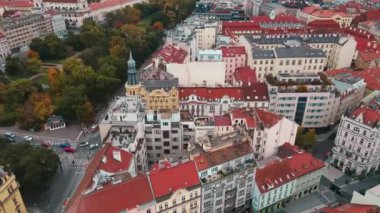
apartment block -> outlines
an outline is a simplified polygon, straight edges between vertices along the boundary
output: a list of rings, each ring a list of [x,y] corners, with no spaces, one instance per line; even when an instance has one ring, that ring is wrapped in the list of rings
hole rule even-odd
[[[324,74],[279,74],[276,78],[272,76],[266,76],[270,98],[269,112],[284,116],[289,119],[294,121],[303,127],[308,128],[315,128],[326,127],[333,124],[335,121],[335,117],[338,111],[340,102],[340,95],[334,84],[331,83]]]
[[[16,182],[16,178],[15,175],[10,172],[6,172],[3,168],[4,167],[0,167],[0,204],[1,202],[0,208],[0,212],[2,213],[13,212],[26,213],[27,211],[20,193],[19,189],[20,185]]]
[[[156,162],[164,158],[171,159],[175,161],[187,158],[186,150],[187,146],[185,142],[183,142],[182,135],[181,118],[179,110],[150,110],[146,112],[145,125],[145,137],[147,152],[147,157],[149,160],[149,166]]]
[[[148,175],[153,193],[156,201],[156,213],[167,212],[178,212],[199,213],[201,208],[201,186],[194,161],[189,161],[184,163],[175,165],[168,163],[163,163],[163,165],[158,165],[152,169]]]
[[[3,60],[5,60],[8,55],[10,54],[10,50],[8,44],[7,38],[0,32],[0,61]]]
[[[253,193],[253,198],[252,205],[254,212],[276,212],[276,210],[286,207],[287,205],[291,205],[291,202],[307,195],[317,190],[323,171],[325,164],[320,160],[315,158],[309,153],[304,153],[300,151],[299,152],[281,159],[277,157],[271,160],[266,160],[259,162],[256,171],[256,175]]]
[[[238,108],[247,107],[268,108],[269,104],[269,97],[266,84],[262,83],[257,83],[244,87],[179,87],[179,98],[180,108],[183,110],[187,110],[194,116],[203,116],[216,115],[220,116],[230,112],[231,109]]]
[[[253,151],[248,141],[242,139],[223,137],[210,141],[200,142],[193,147],[191,158],[195,161],[202,187],[202,199],[201,212],[208,213],[231,212],[242,212],[249,209],[251,203],[255,172],[255,163],[253,159]],[[236,142],[233,140],[239,140]]]
[[[279,147],[286,143],[294,145],[298,125],[291,120],[263,110],[254,108],[244,108],[240,109],[235,109],[230,112],[231,123],[235,129],[235,130],[246,136],[249,140],[252,148],[253,149],[254,159],[259,160],[270,157],[271,156],[277,154]]]
[[[226,83],[232,84],[235,71],[237,68],[246,66],[247,56],[245,49],[243,46],[226,46],[220,48],[222,52],[223,56],[223,61],[226,65],[226,69],[225,78]]]
[[[288,73],[294,72],[295,74],[298,69],[301,72],[305,72],[322,71],[326,68],[331,69],[337,69],[350,67],[353,59],[355,58],[355,54],[357,42],[355,41],[354,37],[348,35],[332,34],[319,34],[303,33],[299,35],[290,34],[292,35],[281,34],[271,35],[264,35],[242,36],[239,41],[246,47],[247,51],[252,49],[259,49],[263,50],[262,57],[265,57],[265,53],[267,54],[267,58],[269,59],[274,57],[269,50],[276,50],[277,48],[290,47],[296,47],[303,46],[305,47],[303,51],[305,55],[297,61],[291,61],[272,65],[279,66],[284,66]],[[324,63],[320,63],[312,59],[313,57],[312,53],[306,50],[311,48],[321,50],[326,56],[326,60]],[[256,64],[252,65],[250,58],[248,58],[249,65],[253,67],[260,67],[270,69],[270,64]],[[252,56],[254,56],[254,50],[252,50]],[[314,58],[318,58],[318,54],[317,56]]]
[[[379,123],[380,115],[379,111],[380,105],[380,101],[379,97],[376,97],[366,105],[356,109],[351,113],[342,116],[335,140],[335,145],[332,150],[333,154],[331,162],[334,166],[343,171],[354,176],[364,176],[375,173],[379,168],[380,162]]]
[[[199,50],[201,50],[212,49],[213,47],[216,43],[217,33],[218,27],[216,22],[212,23],[205,23],[204,25],[198,26],[195,27],[194,32],[193,45],[195,45],[193,49],[193,52],[197,54]]]
[[[331,10],[326,10],[314,6],[310,6],[298,11],[297,12],[297,18],[299,18],[302,22],[307,23],[317,20],[332,20],[336,22],[343,28],[351,26],[352,19],[356,16],[348,14],[344,12],[335,11]]]

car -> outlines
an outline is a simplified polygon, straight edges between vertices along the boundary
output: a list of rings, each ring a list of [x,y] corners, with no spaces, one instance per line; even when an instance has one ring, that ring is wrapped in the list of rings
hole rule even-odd
[[[100,144],[95,143],[97,144],[92,144],[90,145],[90,149],[94,149],[100,146],[98,145]]]
[[[27,135],[23,137],[23,140],[27,142],[31,142],[33,139],[33,137],[31,136],[27,136]]]
[[[335,139],[336,135],[336,133],[331,134],[328,138],[329,139]]]
[[[79,145],[81,147],[88,146],[89,144],[89,142],[85,141],[87,142],[80,142]]]
[[[97,131],[99,127],[98,124],[93,124],[91,127],[91,131],[94,132],[96,132]]]
[[[7,131],[4,135],[6,139],[10,142],[14,142],[15,141],[15,137],[16,137],[14,133],[8,132]]]
[[[72,146],[68,143],[63,143],[65,144],[60,144],[59,147],[62,148],[67,148]]]
[[[70,153],[74,153],[75,151],[75,149],[71,147],[68,147],[64,148],[64,151]]]

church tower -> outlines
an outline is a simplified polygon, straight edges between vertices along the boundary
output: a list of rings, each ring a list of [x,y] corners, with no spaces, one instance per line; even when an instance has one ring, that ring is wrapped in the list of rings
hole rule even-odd
[[[130,85],[135,85],[138,83],[137,80],[136,74],[137,76],[136,64],[132,56],[132,52],[130,50],[130,54],[128,62],[128,75],[127,84]]]

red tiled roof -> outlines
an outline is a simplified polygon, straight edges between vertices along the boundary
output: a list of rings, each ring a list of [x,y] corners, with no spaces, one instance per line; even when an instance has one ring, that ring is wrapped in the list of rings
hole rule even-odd
[[[253,152],[252,147],[250,146],[248,141],[246,141],[241,143],[222,148],[214,151],[207,152],[203,152],[196,156],[193,159],[196,164],[198,171],[202,171],[207,169],[235,159],[243,156]]]
[[[375,60],[379,60],[380,58],[380,52],[378,51],[359,51],[358,56],[359,57],[365,62],[370,62]]]
[[[77,208],[69,208],[64,212],[89,212],[93,213],[116,212],[120,212],[126,210],[130,210],[154,200],[152,192],[146,175],[141,175],[119,184],[112,185],[112,184],[105,186],[104,188],[85,195],[81,195]]]
[[[313,6],[309,6],[311,7],[306,7],[303,9],[302,10],[303,13],[307,13],[308,14],[312,13],[320,8]]]
[[[132,154],[122,149],[113,146],[109,146],[109,147],[103,156],[103,158],[107,160],[103,163],[103,159],[99,166],[99,169],[103,170],[110,173],[116,173],[122,171],[128,170],[130,166],[133,156]],[[117,160],[113,157],[114,153],[120,153],[121,161]]]
[[[334,207],[325,207],[315,212],[322,213],[380,213],[380,207],[378,207],[374,205],[370,205],[352,204],[345,204],[340,206]]]
[[[172,45],[168,45],[163,48],[163,49],[159,51],[158,56],[162,58],[166,63],[176,63],[180,64],[183,63],[186,58],[188,54],[189,53],[185,50],[181,48],[177,48]]]
[[[270,128],[279,122],[282,118],[281,116],[259,109],[247,108],[244,108],[240,109],[235,109],[231,111],[231,116],[232,120],[237,119],[243,119],[245,120],[247,124],[247,128],[254,128],[259,124],[257,123],[262,123],[263,127],[266,128]]]
[[[328,20],[315,20],[308,23],[307,25],[312,28],[326,28],[339,29],[340,27],[338,23],[335,21],[330,19]]]
[[[256,170],[256,176],[255,180],[257,185],[259,189],[262,194],[274,189],[280,186],[296,179],[307,174],[322,168],[326,165],[323,162],[315,158],[309,153],[298,153],[296,154],[284,159],[274,161],[262,167],[258,167]]]
[[[278,123],[281,119],[281,116],[277,115],[273,113],[267,112],[263,110],[257,109],[256,112],[259,119],[260,119],[264,126],[265,127],[269,128],[273,126]]]
[[[33,3],[32,1],[24,0],[0,0],[0,7],[9,7],[18,8],[22,8],[27,7],[25,8],[33,7]]]
[[[226,47],[224,46],[220,48],[222,52],[223,57],[236,57],[236,55],[241,55],[246,54],[245,48],[242,46],[230,46]]]
[[[250,84],[257,83],[256,72],[251,67],[247,66],[243,67],[240,67],[235,69],[234,75],[235,81],[239,82],[239,81],[243,83],[243,85],[248,85],[250,82]]]
[[[367,20],[380,20],[380,10],[378,9],[371,9],[367,11],[366,14]]]
[[[267,85],[264,83],[255,83],[250,86],[246,87],[179,87],[179,99],[186,99],[192,95],[198,96],[197,97],[202,100],[209,101],[213,100],[220,99],[225,96],[227,96],[236,100],[244,101],[268,101],[268,94]]]
[[[174,166],[170,168],[164,168],[156,170],[151,170],[150,179],[154,195],[156,199],[170,194],[180,189],[193,187],[201,184],[200,183],[194,161],[190,161],[185,163]]]
[[[250,129],[258,127],[257,126],[256,120],[253,116],[249,115],[245,110],[247,109],[235,109],[233,110],[232,110],[230,115],[232,120],[239,119],[244,119],[246,123],[247,127],[248,128]]]
[[[58,3],[78,3],[78,0],[43,0],[43,2]]]
[[[351,113],[351,115],[355,120],[358,116],[362,116],[363,120],[363,124],[367,125],[371,127],[372,127],[376,126],[379,121],[380,123],[380,112],[379,110],[373,109],[366,107],[359,107]]]
[[[342,73],[348,73],[356,77],[362,78],[367,84],[366,88],[373,90],[380,90],[380,68],[369,68],[367,69],[358,71],[354,71],[346,69],[330,70],[329,70],[324,73],[328,76],[333,76]]]
[[[287,14],[279,14],[273,19],[267,16],[255,16],[250,19],[252,21],[260,23],[266,22],[273,23],[300,23],[300,20],[296,19],[298,18],[293,15]]]
[[[232,124],[231,125],[231,120],[230,116],[214,116],[214,125],[217,126],[231,126]]]
[[[112,144],[106,143],[104,147],[97,152],[87,166],[85,173],[80,183],[72,197],[70,199],[67,205],[66,209],[67,209],[71,210],[66,212],[77,212],[76,210],[79,206],[80,202],[80,198],[81,194],[93,184],[92,178],[97,172],[102,163],[102,159],[104,155],[105,156],[109,149],[116,148],[111,145]],[[104,169],[109,169],[106,165]],[[112,167],[112,171],[114,168],[116,167]],[[125,168],[128,169],[129,166]],[[123,166],[124,168],[124,163]]]
[[[298,146],[290,144],[289,142],[285,142],[282,146],[279,147],[278,151],[277,156],[281,158],[285,158],[293,155],[298,153],[300,151]]]
[[[312,6],[311,6],[303,9],[302,12],[307,13],[307,14],[323,18],[329,18],[334,16],[337,15],[344,17],[349,17],[349,15],[343,12],[336,11],[330,10],[322,10],[316,7]]]

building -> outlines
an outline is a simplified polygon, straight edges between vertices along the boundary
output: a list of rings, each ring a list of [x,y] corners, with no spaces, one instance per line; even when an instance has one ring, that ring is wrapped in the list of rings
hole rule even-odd
[[[199,50],[204,50],[211,49],[215,46],[216,42],[217,34],[217,23],[215,22],[213,23],[206,23],[200,26],[196,26],[194,30],[194,42],[195,47],[193,50],[194,53],[197,54]]]
[[[246,87],[179,87],[179,102],[181,110],[188,110],[192,116],[203,116],[216,115],[220,116],[230,112],[233,108],[254,107],[267,109],[269,105],[269,97],[266,84],[262,83],[256,83]]]
[[[209,49],[211,50],[200,50],[198,51],[198,55],[197,60],[201,62],[218,62],[222,61],[222,51],[220,50],[215,50]]]
[[[379,83],[380,75],[380,68],[367,68],[369,69],[360,70],[356,71],[348,69],[330,70],[326,71],[325,74],[330,77],[341,74],[346,75],[350,75],[358,78],[363,79],[366,84],[366,89],[371,91],[380,90],[380,81]]]
[[[322,213],[331,213],[346,212],[365,213],[378,213],[380,212],[380,208],[373,205],[366,205],[356,204],[352,204],[348,203],[350,204],[346,204],[334,207],[325,207],[317,211],[317,212]]]
[[[63,16],[57,12],[53,10],[50,10],[45,13],[51,16],[51,23],[53,32],[58,38],[62,39],[66,37],[68,33],[66,28],[66,24]]]
[[[0,167],[0,204],[1,202],[0,208],[0,212],[3,213],[12,212],[25,213],[27,212],[19,190],[19,185],[16,181],[16,179],[15,175],[10,172],[8,172],[4,171],[3,167]]]
[[[140,83],[133,85],[125,84],[126,92],[126,96],[137,96],[145,107],[145,109],[151,110],[168,109],[179,109],[178,96],[178,79],[173,77],[172,75],[162,69],[162,65],[157,68],[155,66],[151,66],[143,70],[139,76]]]
[[[64,212],[70,213],[83,212],[117,212],[124,211],[139,212],[143,213],[148,212],[155,212],[155,201],[147,175],[142,174],[136,175],[136,171],[134,167],[134,163],[132,154],[124,150],[112,146],[106,142],[105,146],[96,153],[86,168],[84,176],[76,190],[64,208]]]
[[[0,61],[5,61],[6,57],[10,54],[10,50],[8,44],[7,38],[0,32]]]
[[[63,117],[59,115],[51,115],[47,120],[47,122],[45,126],[45,129],[47,129],[51,131],[67,127]]]
[[[335,145],[332,150],[333,154],[331,162],[333,166],[353,176],[364,176],[375,173],[379,169],[380,159],[379,126],[380,112],[379,114],[380,101],[378,97],[369,102],[366,106],[361,106],[350,113],[342,116],[335,140]]]
[[[232,125],[230,116],[228,114],[221,116],[199,117],[194,118],[195,130],[195,141],[199,141],[204,139],[205,137],[212,138],[218,137],[229,134],[235,131],[235,129]]]
[[[176,165],[172,165],[168,163],[150,171],[149,177],[150,183],[156,202],[156,213],[167,212],[182,212],[195,213],[200,212],[201,202],[201,186],[194,161],[190,161]]]
[[[169,159],[170,162],[185,159],[187,158],[187,150],[188,142],[182,140],[182,133],[181,118],[179,110],[167,110],[150,110],[146,112],[145,125],[145,139],[147,152],[147,156],[149,165],[151,165],[162,159]]]
[[[275,75],[281,71],[291,73],[303,72],[312,73],[322,72],[325,68],[334,69],[350,67],[353,59],[355,58],[356,42],[354,38],[350,36],[343,36],[335,34],[314,34],[292,35],[281,34],[279,35],[267,35],[245,36],[241,37],[240,41],[246,48],[248,55],[248,65],[255,69],[257,74],[261,76],[260,80],[263,80],[265,73],[271,73]]]
[[[248,66],[246,66],[237,68],[236,69],[233,76],[233,80],[232,84],[235,85],[250,86],[256,83],[257,83],[257,79],[255,70],[254,70]]]
[[[263,164],[258,163],[256,174],[255,183],[253,189],[253,197],[252,206],[254,212],[274,212],[278,209],[285,207],[287,205],[291,205],[290,203],[295,200],[305,196],[317,190],[323,171],[325,164],[321,161],[315,158],[309,153],[304,153],[300,151],[300,152],[282,159],[276,159],[270,162],[263,162]]]
[[[241,109],[236,109],[232,110],[230,114],[231,120],[232,125],[248,137],[252,148],[253,149],[254,159],[259,160],[270,157],[271,156],[277,154],[279,147],[286,143],[291,143],[289,144],[294,145],[298,126],[296,123],[284,117],[279,116],[275,114],[259,109],[251,108],[245,108]]]
[[[294,121],[305,128],[318,128],[327,127],[333,124],[340,104],[340,94],[333,84],[322,74],[279,74],[276,78],[272,76],[266,76],[270,98],[269,112],[281,115],[289,119]]]
[[[225,81],[225,72],[226,66],[224,62],[208,62],[203,61],[201,62],[190,62],[182,64],[167,64],[166,66],[167,72],[174,76],[176,78],[178,78],[179,84],[181,86],[197,86],[195,85],[209,86],[224,85]]]
[[[353,194],[351,201],[352,204],[371,205],[376,205],[374,206],[380,207],[380,189],[380,185],[377,185],[365,191],[365,194],[361,194],[358,192],[354,191]],[[379,208],[379,212],[380,210],[380,208]]]
[[[157,69],[160,63],[165,64],[163,65],[170,63],[180,63],[178,64],[184,63],[188,61],[189,55],[187,51],[181,47],[176,45],[170,44],[168,44],[159,51],[156,55],[153,60],[154,65]]]
[[[351,26],[351,23],[354,17],[354,15],[348,14],[344,12],[335,11],[331,10],[325,10],[318,8],[314,6],[310,6],[303,9],[297,12],[297,18],[301,20],[302,22],[307,23],[308,23],[315,20],[333,20],[335,21],[343,28]]]
[[[247,55],[244,47],[242,46],[226,46],[220,48],[223,56],[223,61],[226,65],[225,76],[226,83],[232,84],[233,82],[233,78],[235,71],[237,68],[246,66],[247,60]]]
[[[253,153],[248,141],[243,141],[233,142],[235,138],[229,139],[221,137],[221,138],[204,143],[197,144],[192,151],[191,158],[195,161],[198,172],[198,176],[200,177],[202,186],[202,199],[201,212],[207,213],[232,212],[232,211],[239,212],[249,209],[251,203],[255,172],[255,163],[253,159]]]
[[[12,53],[27,49],[33,38],[42,38],[54,32],[51,24],[51,20],[42,14],[30,14],[28,15],[22,15],[18,17],[11,18],[7,18],[3,19],[1,23],[1,27],[3,31],[2,33],[6,36],[8,43],[10,49]]]

